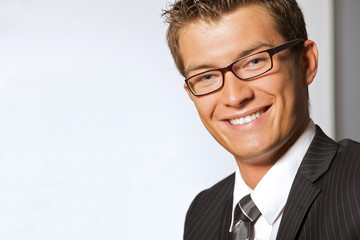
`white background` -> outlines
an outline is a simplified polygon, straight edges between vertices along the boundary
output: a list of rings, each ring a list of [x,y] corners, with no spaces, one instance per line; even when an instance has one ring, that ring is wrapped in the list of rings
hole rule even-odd
[[[0,239],[37,239],[154,239],[158,240],[181,239],[185,214],[188,207],[195,194],[231,173],[235,166],[233,158],[213,140],[202,125],[192,104],[183,89],[183,82],[173,63],[165,41],[166,26],[160,17],[161,9],[166,7],[166,1],[66,0],[0,0]],[[318,43],[320,54],[320,70],[317,78],[310,88],[313,117],[331,136],[334,132],[333,112],[332,55],[332,7],[329,0],[302,0],[310,37]]]

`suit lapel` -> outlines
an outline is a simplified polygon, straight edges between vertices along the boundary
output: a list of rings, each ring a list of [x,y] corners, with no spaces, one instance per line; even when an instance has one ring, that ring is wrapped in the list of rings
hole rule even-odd
[[[306,214],[313,202],[320,193],[321,189],[315,186],[314,182],[319,178],[327,171],[332,160],[338,149],[338,144],[324,134],[321,129],[317,125],[315,136],[299,168],[290,191],[289,196],[284,211],[277,236],[278,240],[296,239],[298,232]]]
[[[303,175],[298,174],[295,178],[288,200],[286,204],[281,222],[277,236],[278,240],[282,240],[295,239],[302,222],[311,204],[321,191],[322,190],[316,187],[309,181],[302,176]]]
[[[232,210],[233,194],[231,194],[231,198],[230,196],[226,201],[224,205],[221,222],[220,225],[219,231],[219,235],[218,239],[221,240],[231,240],[229,230],[231,222],[232,214]]]

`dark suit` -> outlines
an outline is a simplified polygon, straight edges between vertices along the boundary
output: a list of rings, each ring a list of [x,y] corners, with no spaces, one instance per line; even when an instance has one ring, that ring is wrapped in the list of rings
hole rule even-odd
[[[325,239],[349,239],[360,240],[360,144],[350,140],[343,140],[337,143],[325,135],[317,125],[315,137],[306,153],[293,182],[283,214],[278,233],[277,238],[281,240],[304,239],[318,240]],[[229,229],[231,221],[233,190],[235,175],[234,173],[212,187],[198,194],[192,203],[186,216],[184,236],[184,240],[230,240]]]

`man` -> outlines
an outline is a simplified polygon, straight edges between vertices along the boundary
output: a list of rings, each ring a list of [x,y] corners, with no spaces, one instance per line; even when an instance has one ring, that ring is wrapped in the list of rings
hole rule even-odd
[[[184,239],[195,240],[226,239],[360,239],[360,144],[349,140],[344,140],[337,143],[330,139],[310,120],[308,105],[308,86],[316,75],[318,60],[317,47],[313,41],[308,40],[303,15],[295,0],[179,0],[174,3],[169,10],[163,11],[169,25],[167,40],[179,72],[185,76],[185,89],[194,103],[204,125],[216,140],[234,156],[238,167],[236,172],[198,195],[191,204],[186,217]]]

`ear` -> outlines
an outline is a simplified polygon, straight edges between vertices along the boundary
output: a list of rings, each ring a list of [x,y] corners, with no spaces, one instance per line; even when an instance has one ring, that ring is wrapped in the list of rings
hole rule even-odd
[[[307,39],[304,43],[304,47],[301,57],[302,55],[301,62],[304,76],[305,84],[307,85],[311,84],[316,75],[318,67],[318,52],[316,44],[312,41]]]
[[[184,86],[184,88],[188,95],[191,100],[194,100],[192,98],[193,96],[188,87],[185,83]]]

